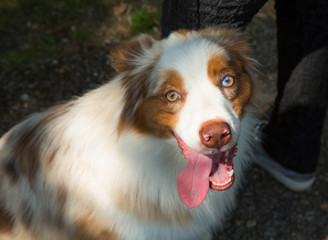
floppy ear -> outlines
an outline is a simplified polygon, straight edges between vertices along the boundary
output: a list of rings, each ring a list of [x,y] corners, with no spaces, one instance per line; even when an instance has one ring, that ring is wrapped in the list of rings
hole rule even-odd
[[[154,67],[161,53],[160,49],[154,45],[156,41],[148,35],[140,35],[140,36],[130,41],[122,43],[111,52],[110,57],[113,67],[118,73],[122,73],[120,80],[121,81],[121,85],[124,91],[124,103],[122,111],[120,115],[117,129],[119,136],[127,125],[131,125],[135,118],[135,113],[142,103],[147,97],[152,88],[153,79],[152,78]]]
[[[142,58],[143,55],[145,55],[146,50],[151,48],[153,45],[155,41],[151,36],[147,35],[141,35],[136,38],[129,41],[124,42],[119,45],[112,50],[109,56],[112,66],[118,73],[131,70],[137,66],[141,64],[140,63],[138,64],[138,58]]]

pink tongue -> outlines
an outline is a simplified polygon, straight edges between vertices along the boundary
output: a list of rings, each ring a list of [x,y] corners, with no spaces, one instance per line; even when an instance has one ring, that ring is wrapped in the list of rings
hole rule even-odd
[[[212,166],[212,160],[210,157],[196,152],[189,148],[188,154],[184,153],[185,157],[187,155],[188,162],[186,167],[182,170],[178,176],[177,181],[178,192],[182,202],[190,208],[193,208],[201,204],[204,200],[208,192],[209,188],[209,176],[211,172]]]

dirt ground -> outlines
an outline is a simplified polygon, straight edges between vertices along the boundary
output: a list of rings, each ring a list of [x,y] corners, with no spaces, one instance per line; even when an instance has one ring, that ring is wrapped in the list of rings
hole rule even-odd
[[[80,48],[71,43],[65,43],[68,50],[55,58],[50,57],[31,64],[24,64],[10,70],[0,77],[0,135],[29,114],[36,111],[40,111],[57,102],[67,100],[77,95],[81,95],[89,89],[96,87],[110,78],[113,74],[107,55],[112,47],[130,36],[128,28],[130,23],[128,16],[133,1],[126,1],[115,6],[107,18],[98,25],[97,41],[89,46]],[[326,123],[322,140],[322,148],[317,175],[317,180],[311,190],[301,193],[296,193],[289,190],[274,180],[267,172],[255,166],[248,171],[244,186],[238,198],[238,206],[226,222],[223,229],[217,231],[215,239],[220,240],[230,239],[241,240],[245,239],[258,240],[268,239],[305,240],[328,240],[328,130],[328,123]],[[276,35],[275,17],[272,1],[262,11],[257,14],[247,29],[251,36],[251,43],[254,49],[252,53],[261,64],[258,76],[264,92],[264,98],[272,102],[275,95],[275,84],[277,76]],[[0,53],[11,39],[9,35],[2,35],[0,39]],[[158,9],[161,1],[154,1],[145,5],[151,10]],[[16,36],[24,33],[17,31]]]

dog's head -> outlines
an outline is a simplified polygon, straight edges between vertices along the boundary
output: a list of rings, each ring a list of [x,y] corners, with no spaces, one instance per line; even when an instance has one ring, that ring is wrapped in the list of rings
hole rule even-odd
[[[112,64],[116,71],[121,74],[122,86],[125,91],[125,103],[117,126],[120,133],[127,128],[135,130],[140,134],[149,134],[162,138],[175,138],[188,162],[187,166],[183,169],[178,177],[178,191],[183,202],[190,207],[195,207],[203,201],[210,187],[216,190],[225,190],[231,186],[234,178],[232,160],[234,156],[240,132],[241,120],[247,112],[246,108],[251,101],[253,90],[251,73],[253,69],[254,61],[248,55],[249,47],[242,34],[235,31],[210,28],[198,32],[194,31],[178,31],[171,34],[168,38],[161,41],[156,41],[151,37],[143,35],[129,42],[124,43],[114,50],[111,55]]]

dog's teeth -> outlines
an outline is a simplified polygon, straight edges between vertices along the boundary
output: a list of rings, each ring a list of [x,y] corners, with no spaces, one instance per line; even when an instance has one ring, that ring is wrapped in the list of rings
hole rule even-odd
[[[216,186],[223,186],[231,182],[231,178],[225,182],[223,183],[219,183],[213,182],[211,181],[212,180],[211,177],[210,177],[211,180],[209,180],[213,183],[212,184]]]

